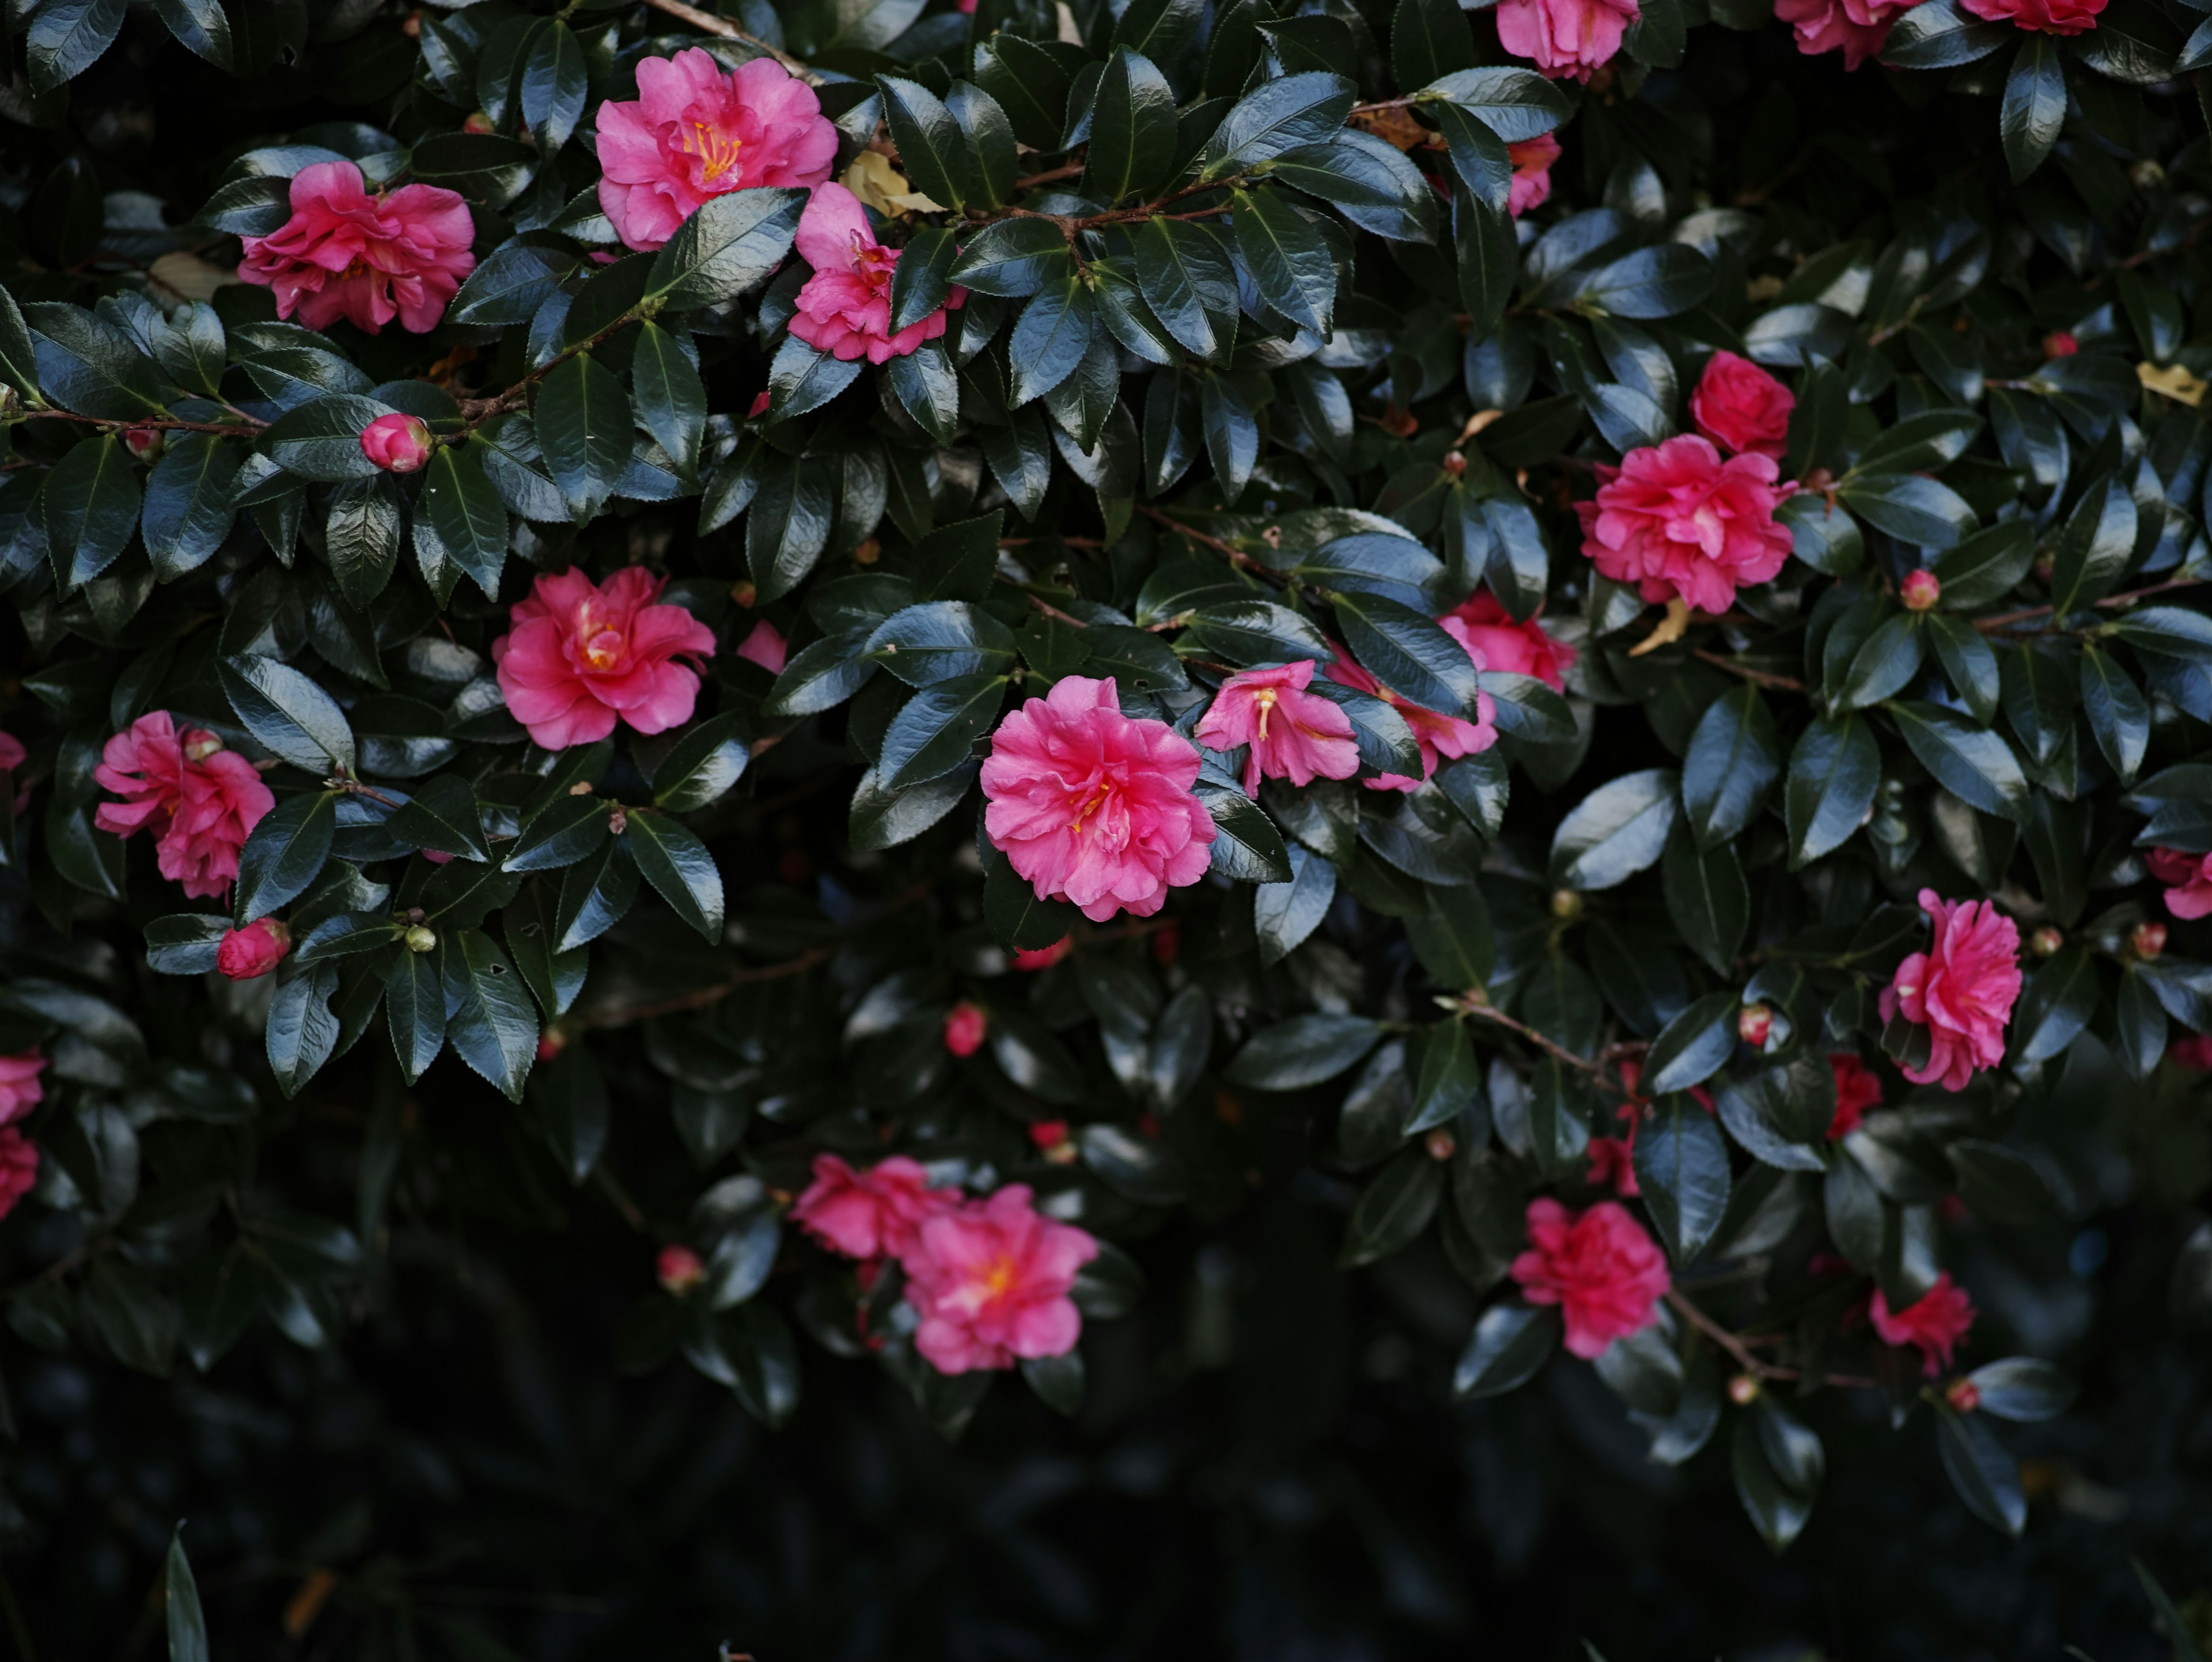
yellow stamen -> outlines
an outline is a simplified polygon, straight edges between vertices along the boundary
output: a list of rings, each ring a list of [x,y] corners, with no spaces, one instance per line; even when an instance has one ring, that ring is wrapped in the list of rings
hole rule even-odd
[[[1268,738],[1268,717],[1279,697],[1278,691],[1271,687],[1259,691],[1256,699],[1258,709],[1257,739],[1264,742]]]
[[[737,166],[742,149],[742,140],[726,137],[708,123],[694,120],[691,133],[679,135],[679,143],[684,151],[701,160],[702,178],[709,182]]]
[[[1080,834],[1084,823],[1112,794],[1112,786],[1109,783],[1100,783],[1077,813],[1070,827],[1072,834]]]
[[[981,1289],[992,1299],[1001,1297],[1010,1291],[1018,1279],[1018,1268],[1011,1255],[1002,1255],[990,1262],[981,1276]]]

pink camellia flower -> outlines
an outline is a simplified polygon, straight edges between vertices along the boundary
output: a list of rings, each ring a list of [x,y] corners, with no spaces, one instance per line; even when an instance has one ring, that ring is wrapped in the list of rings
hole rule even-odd
[[[757,665],[773,675],[782,673],[787,659],[787,643],[782,634],[766,618],[759,620],[735,649],[737,657]]]
[[[1917,903],[1934,922],[1934,936],[1929,953],[1911,954],[1896,968],[1892,984],[1880,995],[1879,1008],[1885,1022],[1902,1013],[1907,1021],[1929,1027],[1933,1044],[1929,1060],[1921,1069],[1904,1068],[1905,1077],[1916,1083],[1940,1082],[1948,1092],[1960,1091],[1978,1069],[1996,1066],[2003,1057],[2005,1026],[2021,987],[2017,926],[1986,902],[1946,903],[1932,889],[1922,889]]]
[[[2041,344],[2046,360],[2076,355],[2080,349],[2078,338],[2071,332],[2064,331],[2055,331],[2045,335]]]
[[[1247,796],[1256,796],[1261,777],[1284,778],[1301,788],[1317,777],[1347,778],[1358,772],[1358,757],[1348,713],[1309,691],[1314,668],[1312,661],[1302,661],[1240,672],[1225,681],[1194,732],[1200,743],[1218,752],[1249,746],[1242,781]]]
[[[407,332],[423,334],[437,326],[449,301],[474,268],[474,224],[465,199],[453,190],[416,183],[387,194],[368,195],[360,169],[349,160],[311,164],[294,177],[289,188],[292,217],[269,237],[245,237],[240,278],[273,289],[280,320],[297,315],[303,325],[319,331],[343,319],[373,335],[397,317]]]
[[[1986,21],[2010,21],[2019,28],[2064,36],[2076,35],[2094,28],[2107,0],[1960,0],[1965,9]]]
[[[1859,1128],[1865,1111],[1881,1105],[1882,1090],[1879,1077],[1854,1054],[1836,1052],[1829,1056],[1836,1091],[1837,1105],[1835,1115],[1826,1135],[1830,1141],[1838,1140]]]
[[[1550,169],[1561,154],[1561,147],[1554,134],[1546,133],[1506,147],[1512,168],[1508,202],[1508,214],[1516,218],[1546,204],[1551,192]]]
[[[0,1218],[5,1218],[35,1185],[40,1160],[38,1150],[15,1127],[0,1128]]]
[[[986,833],[1042,899],[1066,898],[1096,922],[1122,911],[1146,917],[1160,910],[1168,890],[1195,883],[1207,869],[1217,827],[1192,788],[1201,764],[1198,750],[1160,720],[1123,716],[1115,681],[1067,675],[1054,685],[1046,698],[1030,698],[1001,721],[981,771]]]
[[[1553,1198],[1540,1197],[1529,1202],[1525,1217],[1530,1248],[1514,1259],[1510,1271],[1531,1304],[1560,1306],[1565,1318],[1566,1350],[1584,1360],[1595,1359],[1616,1339],[1638,1332],[1656,1320],[1656,1304],[1672,1285],[1664,1257],[1640,1225],[1616,1202],[1601,1202],[1576,1216]]]
[[[595,741],[612,733],[618,717],[641,734],[658,734],[691,718],[701,676],[679,659],[714,655],[714,632],[682,606],[655,603],[665,583],[641,567],[631,565],[596,587],[580,569],[537,579],[531,596],[511,609],[512,631],[491,644],[497,679],[511,713],[528,729],[532,741],[550,751]]]
[[[914,1251],[905,1258],[908,1300],[921,1315],[915,1348],[941,1373],[1011,1367],[1017,1361],[1062,1355],[1073,1348],[1080,1335],[1081,1316],[1069,1295],[1079,1269],[1098,1254],[1097,1242],[1085,1231],[1038,1215],[1027,1185],[1009,1184],[982,1201],[935,1215],[921,1225]]]
[[[393,412],[374,418],[362,432],[361,443],[363,453],[378,467],[394,473],[408,473],[418,471],[426,465],[435,448],[428,425],[419,417],[403,412]]]
[[[1496,743],[1495,703],[1490,693],[1478,692],[1476,721],[1473,722],[1415,705],[1385,687],[1340,648],[1327,673],[1330,679],[1358,691],[1382,698],[1398,710],[1417,742],[1424,765],[1421,779],[1385,774],[1364,782],[1368,788],[1412,792],[1436,772],[1439,757],[1455,758],[1486,751]],[[1466,649],[1479,672],[1488,666],[1483,653],[1475,646],[1466,622],[1454,613],[1438,619],[1439,626]]]
[[[1881,52],[1894,19],[1920,0],[1777,0],[1775,15],[1793,27],[1798,52],[1808,56],[1841,50],[1846,71],[1856,70],[1863,63]]]
[[[953,1056],[963,1058],[975,1055],[985,1041],[988,1026],[988,1016],[981,1008],[969,1001],[963,1001],[955,1004],[946,1014],[943,1026],[943,1038],[945,1049]]]
[[[2154,877],[2168,886],[2163,898],[2171,915],[2184,920],[2193,920],[2212,914],[2212,854],[2200,855],[2165,848],[2154,848],[2145,852],[2145,862]]]
[[[1633,1119],[1629,1135],[1621,1137],[1600,1136],[1591,1138],[1587,1147],[1590,1162],[1587,1180],[1595,1187],[1612,1186],[1623,1198],[1635,1198],[1640,1195],[1640,1186],[1633,1168]]]
[[[671,1244],[661,1248],[655,1259],[656,1280],[664,1290],[674,1296],[684,1297],[705,1280],[705,1266],[696,1252],[689,1247],[679,1244]]]
[[[796,236],[796,249],[814,271],[796,296],[797,311],[789,326],[792,336],[847,362],[865,356],[872,365],[911,354],[925,342],[945,335],[947,307],[957,308],[964,301],[965,289],[951,288],[946,303],[920,321],[892,333],[890,329],[891,284],[901,252],[879,244],[859,200],[842,186],[832,183],[817,186],[802,216]]]
[[[1556,691],[1565,690],[1565,673],[1573,666],[1578,654],[1575,647],[1551,637],[1535,617],[1516,622],[1498,599],[1488,591],[1478,591],[1445,615],[1464,625],[1466,642],[1478,655],[1483,670],[1531,676]]]
[[[1018,950],[1012,953],[1013,968],[1026,973],[1035,973],[1051,968],[1065,959],[1074,950],[1072,937],[1065,936],[1046,948]]]
[[[2173,1041],[2167,1053],[2176,1064],[2190,1070],[2201,1072],[2212,1071],[2212,1036],[2194,1035]]]
[[[887,1256],[904,1259],[912,1253],[917,1228],[924,1222],[959,1203],[956,1190],[930,1188],[923,1168],[909,1157],[894,1156],[859,1172],[836,1155],[823,1153],[812,1161],[813,1181],[793,1204],[791,1216],[821,1243],[847,1257],[867,1261]]]
[[[107,741],[94,780],[124,801],[100,804],[94,816],[95,827],[125,838],[143,828],[156,837],[157,868],[193,898],[220,898],[237,874],[239,854],[254,826],[274,807],[275,798],[250,761],[223,748],[220,739],[205,730],[188,730],[179,737],[167,712],[152,712]]]
[[[735,190],[759,186],[810,187],[829,179],[838,143],[837,130],[822,113],[816,92],[771,58],[755,58],[727,75],[706,51],[692,47],[667,58],[647,58],[636,64],[637,100],[603,102],[597,114],[596,149],[603,172],[598,192],[601,208],[626,246],[639,252],[657,249],[708,199]]]
[[[292,938],[287,924],[272,917],[263,917],[241,928],[228,931],[218,947],[217,968],[226,977],[235,981],[257,978],[273,971],[289,951]]]
[[[1637,584],[1645,600],[1660,604],[1679,597],[1692,610],[1717,615],[1729,609],[1739,585],[1767,581],[1780,571],[1792,548],[1791,533],[1774,521],[1774,510],[1796,487],[1776,484],[1778,469],[1772,458],[1752,453],[1723,460],[1711,441],[1700,435],[1680,435],[1628,453],[1620,468],[1596,466],[1601,484],[1595,502],[1576,503],[1584,533],[1583,550],[1602,575],[1617,582]]]
[[[1917,1346],[1923,1354],[1923,1374],[1932,1378],[1952,1361],[1954,1348],[1972,1325],[1976,1312],[1968,1296],[1945,1271],[1921,1299],[1893,1315],[1880,1288],[1873,1293],[1868,1314],[1880,1338],[1890,1346]]]
[[[1587,82],[1593,70],[1610,60],[1619,50],[1626,27],[1641,17],[1637,0],[1501,0],[1496,9],[1498,41],[1509,53],[1531,61],[1544,75],[1555,78],[1565,76]]]
[[[1691,414],[1698,431],[1723,448],[1735,453],[1760,454],[1779,461],[1786,448],[1788,426],[1796,398],[1781,381],[1750,360],[1723,349],[1711,356],[1690,399]]]
[[[34,1048],[0,1058],[0,1126],[25,1117],[44,1098],[43,1085],[38,1075],[48,1065],[48,1060]]]

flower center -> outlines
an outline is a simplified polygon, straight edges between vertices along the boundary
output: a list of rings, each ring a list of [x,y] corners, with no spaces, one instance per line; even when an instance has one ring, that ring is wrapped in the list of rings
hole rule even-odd
[[[1102,807],[1112,796],[1114,787],[1111,782],[1102,782],[1095,787],[1091,794],[1078,811],[1070,827],[1072,834],[1080,834],[1085,820]]]
[[[583,657],[589,667],[597,670],[607,670],[616,666],[622,659],[626,643],[621,632],[609,629],[602,629],[591,635],[584,645]]]
[[[979,1289],[988,1297],[994,1300],[1003,1297],[1012,1289],[1019,1277],[1018,1267],[1011,1254],[1001,1253],[979,1269],[975,1280]]]
[[[360,277],[368,274],[370,270],[363,256],[356,255],[340,275],[341,281]]]
[[[737,167],[742,148],[742,140],[725,136],[715,125],[707,122],[693,120],[689,132],[678,131],[679,148],[701,161],[702,179],[709,182]]]
[[[874,243],[864,243],[856,232],[852,237],[853,258],[855,272],[878,293],[886,291],[892,282],[898,252]]]
[[[1270,713],[1279,701],[1279,694],[1275,689],[1267,688],[1258,693],[1256,699],[1258,711],[1257,728],[1257,739],[1264,742],[1268,737],[1268,721]]]

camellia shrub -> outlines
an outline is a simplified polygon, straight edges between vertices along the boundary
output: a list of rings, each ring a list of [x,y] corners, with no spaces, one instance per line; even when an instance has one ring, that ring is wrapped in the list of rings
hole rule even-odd
[[[2212,547],[2208,539],[2206,21],[2192,0],[1133,0],[646,1],[27,0],[9,6],[1,288],[0,788],[1,1614],[22,1655],[207,1654],[258,1657],[588,1655],[1431,1656],[1510,1609],[1509,1653],[2003,1655],[2197,1655],[2208,1577],[2206,1106],[2212,1037]]]

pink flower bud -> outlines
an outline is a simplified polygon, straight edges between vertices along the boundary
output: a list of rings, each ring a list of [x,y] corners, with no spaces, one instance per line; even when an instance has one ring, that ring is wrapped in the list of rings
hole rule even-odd
[[[2042,344],[2042,349],[2047,360],[2075,355],[2079,351],[2079,342],[2075,336],[2066,331],[2054,331],[2045,336]]]
[[[1164,966],[1172,965],[1178,960],[1180,947],[1180,926],[1174,922],[1170,922],[1151,936],[1150,949],[1154,960]]]
[[[1755,1048],[1762,1047],[1766,1044],[1771,1030],[1772,1014],[1771,1008],[1761,1002],[1744,1006],[1740,1011],[1738,1020],[1739,1036],[1744,1043]]]
[[[434,445],[428,427],[421,418],[401,411],[378,417],[365,428],[360,438],[364,454],[380,469],[397,473],[417,472],[428,462]]]
[[[1434,1161],[1442,1162],[1449,1160],[1456,1152],[1456,1142],[1449,1131],[1438,1127],[1427,1133],[1424,1141],[1425,1150]]]
[[[1941,583],[1934,573],[1924,569],[1917,569],[1906,575],[1900,587],[1901,602],[1910,612],[1924,612],[1935,607],[1941,597]]]
[[[974,1055],[982,1045],[988,1031],[988,1020],[985,1011],[971,1001],[962,1001],[952,1007],[945,1016],[943,1033],[945,1048],[953,1056],[964,1058]]]
[[[1033,1123],[1028,1128],[1030,1139],[1035,1146],[1042,1151],[1048,1153],[1068,1141],[1068,1126],[1066,1121],[1049,1120]]]
[[[495,125],[486,113],[480,110],[470,114],[465,120],[463,125],[464,132],[475,135],[492,134],[495,130]]]
[[[2051,926],[2044,926],[2035,930],[2031,936],[2030,947],[2035,956],[2046,959],[2055,955],[2063,945],[2064,938],[2061,931]]]
[[[764,387],[753,399],[748,410],[748,420],[757,419],[767,411],[770,402],[770,391]]]
[[[549,1062],[556,1059],[567,1047],[567,1037],[558,1027],[547,1028],[542,1032],[537,1044],[536,1054],[537,1060],[541,1062]]]
[[[1961,1413],[1971,1412],[1978,1407],[1980,1399],[1978,1389],[1969,1379],[1962,1377],[1953,1380],[1945,1390],[1945,1397],[1951,1406]]]
[[[660,1286],[672,1295],[684,1296],[704,1281],[704,1265],[696,1251],[681,1245],[671,1245],[661,1248],[656,1260],[656,1275]]]
[[[158,459],[165,449],[166,432],[160,429],[138,428],[127,429],[122,435],[124,442],[135,459],[149,463]]]
[[[218,946],[217,968],[228,978],[240,981],[257,978],[273,971],[290,950],[291,936],[287,924],[272,917],[264,917],[240,929],[228,931]]]
[[[1443,460],[1443,469],[1447,474],[1455,478],[1464,474],[1468,465],[1463,452],[1455,449],[1447,453]]]
[[[1729,1382],[1728,1391],[1730,1400],[1738,1406],[1747,1406],[1757,1399],[1760,1392],[1760,1382],[1753,1375],[1747,1373],[1736,1374]]]
[[[2135,956],[2142,959],[2156,959],[2162,953],[2167,940],[2167,928],[2163,923],[2148,921],[2136,924],[2130,933],[2129,944]]]

